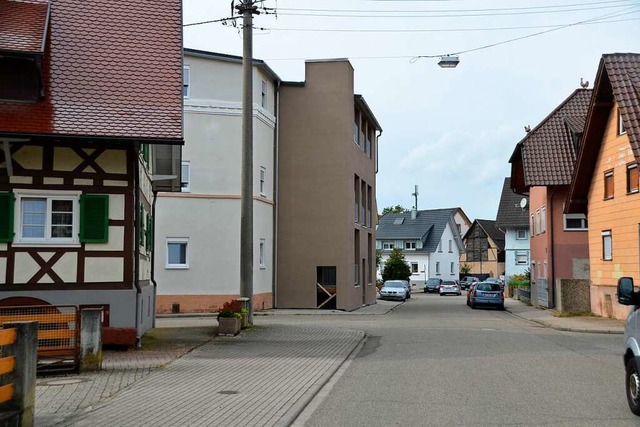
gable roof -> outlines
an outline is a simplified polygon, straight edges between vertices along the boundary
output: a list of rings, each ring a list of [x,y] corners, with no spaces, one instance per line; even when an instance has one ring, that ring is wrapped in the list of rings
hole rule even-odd
[[[424,247],[417,252],[435,252],[441,239],[446,226],[453,220],[453,215],[458,208],[449,208],[447,209],[421,210],[417,212],[416,219],[411,219],[411,211],[398,214],[389,213],[384,215],[380,218],[376,234],[376,240],[398,240],[403,239],[410,240],[422,240]],[[456,241],[461,249],[461,241],[458,237]],[[457,228],[453,226],[454,237],[457,233]]]
[[[604,135],[606,125],[614,105],[614,100],[618,105],[629,142],[637,163],[640,164],[640,54],[634,53],[616,53],[603,55],[600,61],[594,87],[594,93],[589,106],[582,147],[577,161],[575,177],[572,184],[566,210],[570,213],[578,212],[587,213],[587,199],[592,177]]]
[[[157,0],[153,2],[114,2],[110,0],[95,0],[80,3],[75,0],[51,0],[49,26],[41,69],[44,98],[31,103],[4,101],[0,103],[0,136],[49,140],[53,137],[60,140],[89,139],[130,140],[161,143],[182,143],[182,41],[181,2],[177,0]],[[12,25],[6,27],[3,19],[0,32],[5,40],[4,47],[11,48],[25,31]],[[41,0],[19,2],[12,0],[1,0],[4,8],[20,3],[46,4]],[[39,41],[34,38],[20,49],[32,49]]]
[[[500,230],[496,227],[496,222],[492,220],[476,219],[473,224],[465,234],[463,239],[467,239],[468,237],[473,231],[476,226],[481,228],[488,237],[495,243],[499,250],[503,251],[505,244],[505,234]]]
[[[528,206],[526,209],[522,209],[520,205],[523,196],[528,202],[528,197],[517,194],[511,188],[511,178],[505,178],[498,210],[496,218],[496,226],[502,229],[511,228],[528,227],[529,223],[529,217]]]
[[[592,89],[577,89],[557,107],[518,143],[509,161],[512,165],[511,183],[513,188],[520,192],[526,191],[530,186],[541,186],[570,185],[576,158],[576,153],[571,129],[576,134],[582,133],[582,128],[576,129],[581,123],[581,118],[586,116]]]
[[[0,0],[0,22],[2,22],[0,29],[0,51],[6,52],[39,54],[43,53],[45,44],[49,12],[49,0],[31,0],[30,2],[6,0]]]

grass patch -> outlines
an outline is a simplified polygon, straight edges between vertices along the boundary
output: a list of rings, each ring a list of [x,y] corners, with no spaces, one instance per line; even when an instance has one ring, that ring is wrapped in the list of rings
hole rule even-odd
[[[555,312],[554,317],[562,318],[573,317],[597,317],[595,314],[589,311],[581,311],[577,312]]]

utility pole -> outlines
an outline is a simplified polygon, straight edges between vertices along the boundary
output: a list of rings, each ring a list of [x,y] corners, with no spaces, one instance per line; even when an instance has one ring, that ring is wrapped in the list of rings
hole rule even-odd
[[[243,17],[243,27],[242,96],[242,167],[241,190],[241,222],[240,245],[240,296],[248,299],[248,316],[249,324],[253,324],[253,83],[252,74],[253,70],[252,63],[252,22],[253,14],[259,13],[252,0],[241,0],[236,8]]]

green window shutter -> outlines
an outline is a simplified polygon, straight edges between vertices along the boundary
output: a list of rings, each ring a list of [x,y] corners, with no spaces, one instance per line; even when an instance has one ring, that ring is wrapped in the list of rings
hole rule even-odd
[[[13,241],[14,233],[14,204],[15,198],[14,193],[8,192],[6,193],[0,193],[0,241],[5,243]]]
[[[146,248],[147,252],[151,252],[153,249],[153,228],[152,226],[153,222],[152,217],[151,215],[147,215],[146,228]]]
[[[82,194],[80,198],[80,241],[84,243],[104,243],[108,242],[109,208],[109,195]]]
[[[147,166],[149,163],[149,145],[147,144],[142,144],[142,153],[144,162]]]
[[[144,214],[145,212],[143,207],[141,204],[140,208],[139,217],[139,231],[138,229],[139,246],[144,246],[145,240]]]

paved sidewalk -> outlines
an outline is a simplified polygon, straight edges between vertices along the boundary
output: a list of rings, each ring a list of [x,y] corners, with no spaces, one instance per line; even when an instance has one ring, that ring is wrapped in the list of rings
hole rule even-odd
[[[223,337],[210,341],[133,384],[110,399],[66,419],[55,419],[56,425],[91,426],[173,426],[179,425],[200,426],[232,425],[255,426],[288,425],[335,372],[364,338],[364,332],[316,327],[302,327],[271,323],[262,326],[258,320],[254,329],[245,331],[238,337]],[[38,419],[38,425],[52,425],[51,420]]]
[[[556,317],[557,311],[550,309],[541,309],[530,306],[520,301],[509,298],[505,298],[505,306],[506,310],[515,315],[524,319],[529,320],[549,328],[565,331],[595,333],[624,334],[625,321],[594,316],[592,317],[583,316],[571,317]]]

